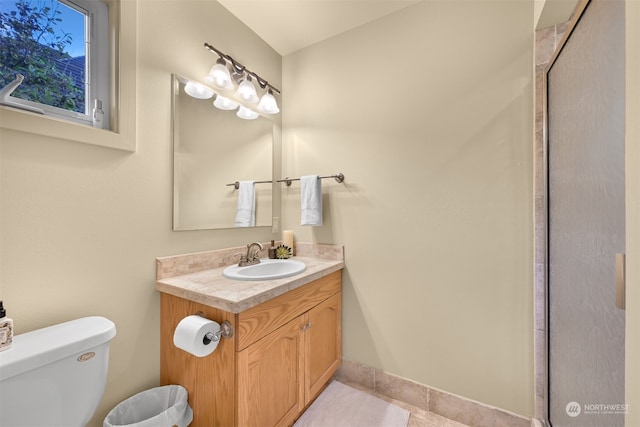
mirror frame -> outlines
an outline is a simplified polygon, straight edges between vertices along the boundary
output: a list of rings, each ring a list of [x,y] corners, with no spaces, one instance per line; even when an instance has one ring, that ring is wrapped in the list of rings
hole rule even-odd
[[[281,134],[280,115],[260,115],[259,119],[266,119],[272,124],[271,133],[271,180],[273,181],[271,187],[271,200],[272,210],[270,220],[268,224],[257,225],[253,227],[235,227],[232,223],[228,226],[179,227],[177,223],[176,207],[176,194],[177,190],[175,156],[176,143],[179,141],[179,127],[176,123],[177,117],[175,113],[177,106],[177,99],[180,94],[182,85],[189,81],[198,82],[197,80],[191,79],[175,73],[171,74],[171,126],[172,148],[172,231],[187,231],[248,228],[251,229],[268,227],[272,227],[272,232],[279,232],[279,223],[281,208],[281,184],[276,181],[280,175],[281,167]],[[212,106],[212,115],[216,112],[235,114],[235,111],[226,111],[218,110]],[[248,105],[247,107],[255,110],[255,106]],[[254,177],[257,179],[263,179],[260,177]],[[205,101],[212,101],[213,99]]]

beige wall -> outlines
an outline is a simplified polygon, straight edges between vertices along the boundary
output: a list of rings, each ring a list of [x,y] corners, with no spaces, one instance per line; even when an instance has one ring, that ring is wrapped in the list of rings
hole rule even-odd
[[[533,2],[484,1],[480,2],[423,2],[382,19],[293,54],[284,57],[283,175],[345,173],[345,184],[324,180],[325,225],[321,228],[300,227],[299,185],[283,191],[283,225],[294,229],[298,240],[345,244],[346,262],[343,319],[344,357],[526,416],[533,416],[532,233],[532,94]]]
[[[172,232],[172,174],[170,108],[172,71],[195,79],[204,76],[217,57],[204,49],[203,43],[208,42],[260,73],[280,88],[281,58],[216,2],[140,0],[138,14],[137,152],[131,153],[4,130],[0,132],[1,213],[0,246],[0,295],[19,333],[86,315],[101,315],[113,319],[119,331],[112,343],[107,389],[92,425],[98,426],[110,408],[132,394],[159,384],[159,299],[154,287],[156,257],[240,245],[253,240],[265,241],[272,237],[269,229]]]

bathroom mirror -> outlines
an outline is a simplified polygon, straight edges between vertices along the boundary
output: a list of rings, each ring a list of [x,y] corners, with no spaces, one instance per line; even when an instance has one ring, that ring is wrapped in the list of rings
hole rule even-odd
[[[255,183],[255,226],[271,226],[272,218],[280,216],[273,209],[273,140],[274,125],[272,121],[261,116],[253,120],[245,120],[236,116],[237,110],[226,111],[213,107],[214,98],[198,99],[187,94],[184,89],[189,80],[174,74],[172,80],[173,158],[174,176],[173,210],[173,231],[190,230],[234,228],[237,209],[238,192],[232,184],[238,181],[269,181],[269,183]]]

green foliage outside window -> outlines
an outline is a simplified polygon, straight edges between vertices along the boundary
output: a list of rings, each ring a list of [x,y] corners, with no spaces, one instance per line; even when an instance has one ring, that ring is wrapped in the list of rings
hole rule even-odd
[[[62,20],[58,9],[59,3],[55,0],[40,1],[16,0],[15,10],[0,13],[0,88],[16,79],[16,74],[23,74],[25,79],[11,96],[82,113],[85,112],[85,93],[83,84],[79,85],[68,69],[73,58],[63,50],[72,42],[71,35],[59,27]]]

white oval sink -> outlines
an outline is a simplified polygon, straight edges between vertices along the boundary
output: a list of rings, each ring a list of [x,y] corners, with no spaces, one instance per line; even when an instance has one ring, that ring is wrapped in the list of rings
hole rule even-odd
[[[278,279],[293,276],[305,271],[306,267],[304,263],[299,261],[288,259],[261,259],[261,263],[248,266],[240,267],[236,265],[227,267],[223,271],[223,276],[229,279],[251,281]]]

